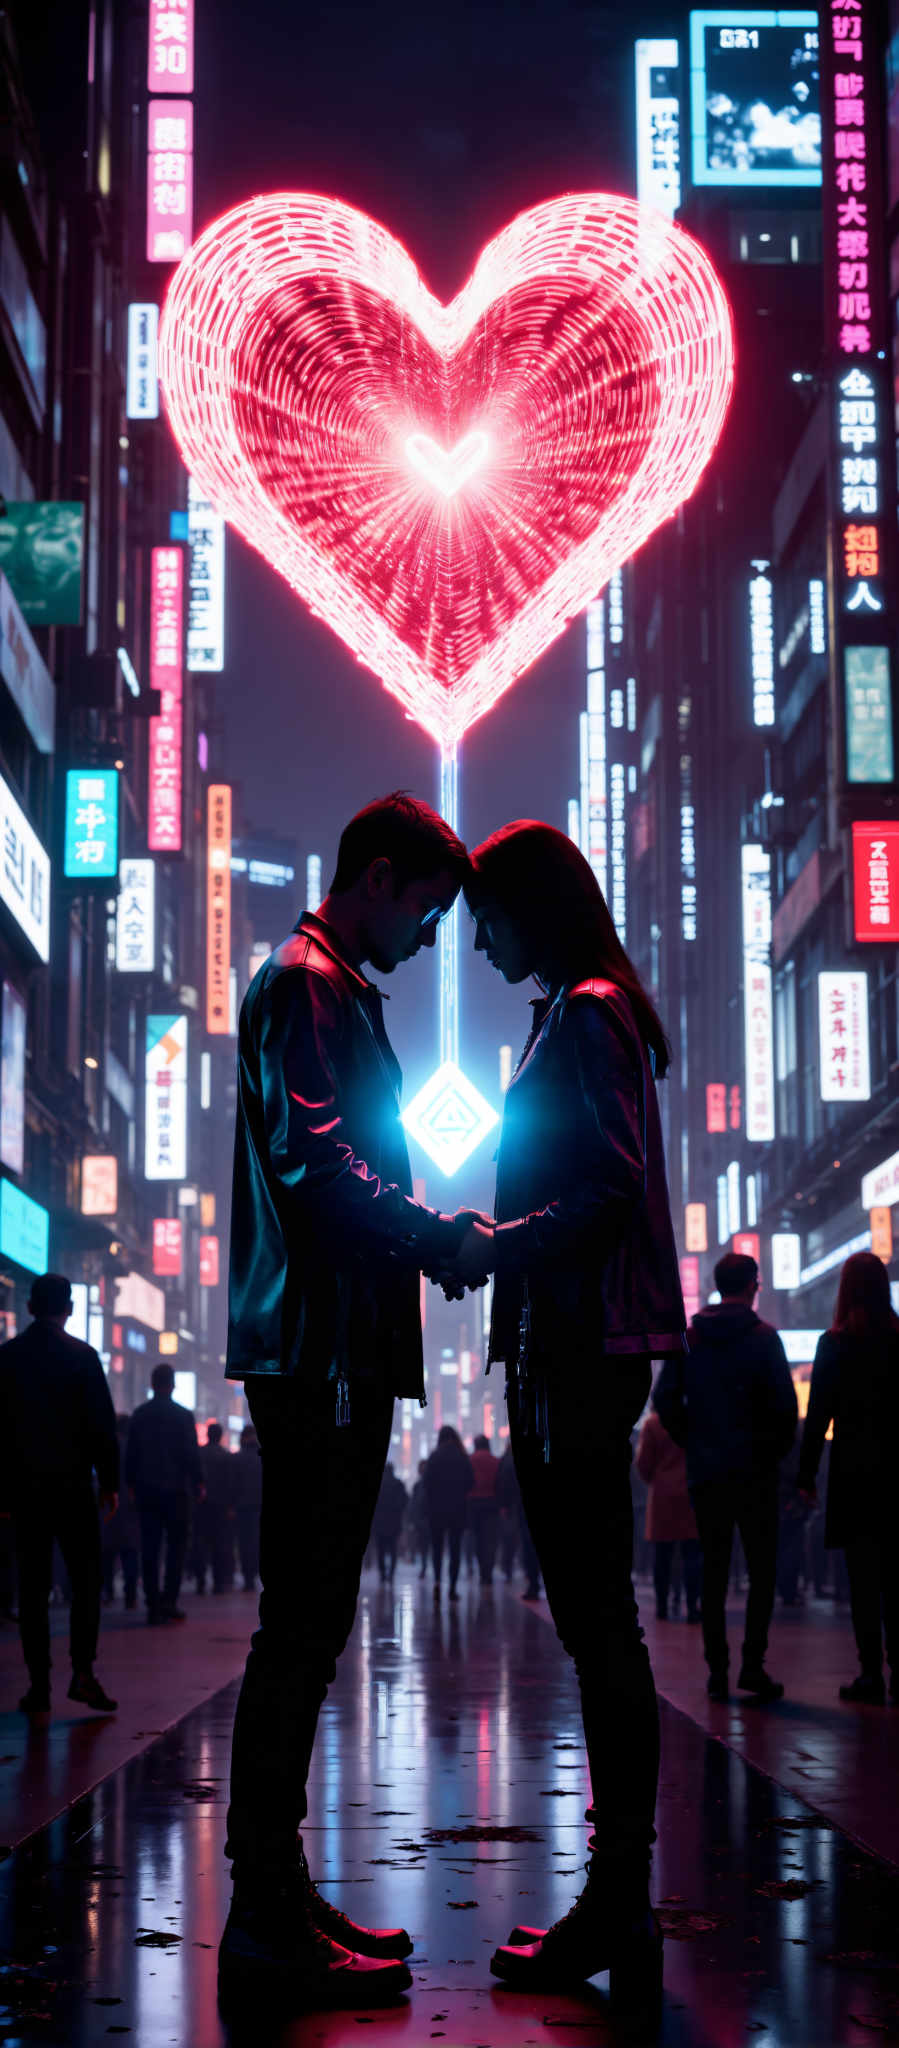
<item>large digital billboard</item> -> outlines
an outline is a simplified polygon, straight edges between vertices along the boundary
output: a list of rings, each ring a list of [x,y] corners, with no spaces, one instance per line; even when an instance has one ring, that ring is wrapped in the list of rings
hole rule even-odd
[[[818,186],[823,178],[817,10],[695,10],[690,19],[692,177],[694,185],[757,187]]]

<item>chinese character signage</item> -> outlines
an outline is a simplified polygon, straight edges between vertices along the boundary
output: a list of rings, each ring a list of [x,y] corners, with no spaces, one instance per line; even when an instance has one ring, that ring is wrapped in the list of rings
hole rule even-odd
[[[741,852],[745,1067],[745,1136],[752,1142],[766,1142],[775,1136],[773,1034],[773,1003],[770,958],[771,930],[771,898],[770,855],[759,845],[743,845]]]
[[[146,1020],[145,1119],[145,1177],[150,1180],[180,1180],[186,1176],[187,1130],[188,1021],[185,1015],[149,1015]]]
[[[87,1216],[115,1216],[118,1206],[118,1163],[115,1155],[102,1154],[98,1155],[86,1155],[82,1158],[81,1179],[81,1213]]]
[[[116,876],[118,872],[119,775],[115,769],[71,769],[67,771],[64,853],[64,873],[67,878],[91,880]]]
[[[50,943],[50,859],[7,784],[0,775],[0,899],[24,933],[43,962],[49,961]]]
[[[191,548],[187,634],[187,666],[190,671],[220,672],[224,664],[225,519],[203,496],[198,485],[190,478],[188,484],[188,536]]]
[[[587,710],[581,713],[579,729],[581,826],[580,843],[604,894],[608,894],[608,804],[607,781],[605,644],[605,602],[601,598],[587,606],[586,623],[587,657]]]
[[[182,1222],[178,1219],[163,1217],[153,1220],[153,1239],[152,1266],[155,1276],[178,1277],[182,1270]]]
[[[206,1021],[207,1031],[212,1034],[225,1034],[229,1031],[231,944],[231,790],[229,785],[210,785],[207,792],[208,841],[207,850],[207,992]]]
[[[148,113],[147,202],[147,229],[146,252],[148,262],[177,263],[192,240],[193,190],[193,106],[190,100],[176,101],[159,99],[150,101]]]
[[[773,586],[770,578],[759,566],[749,585],[750,660],[752,681],[753,722],[756,727],[773,726],[775,718]]]
[[[130,303],[128,310],[128,342],[126,388],[126,413],[129,420],[157,419],[159,410],[159,393],[157,368],[158,308],[155,303]]]
[[[26,1008],[24,999],[10,983],[4,981],[2,988],[2,1038],[0,1048],[0,1161],[20,1176],[24,1171]]]
[[[693,1202],[685,1205],[685,1246],[688,1253],[704,1253],[708,1250],[707,1215],[706,1204],[699,1202]]]
[[[150,0],[147,86],[150,93],[161,92],[192,93],[194,88],[194,0]]]
[[[635,46],[637,176],[637,198],[673,219],[681,203],[680,150],[679,49],[675,38],[638,39]]]
[[[866,1101],[871,1097],[870,1079],[867,972],[819,972],[818,979],[819,1005],[820,1091],[822,1102]]]
[[[216,1234],[200,1237],[199,1244],[199,1285],[207,1287],[213,1287],[219,1285],[219,1240]]]
[[[121,860],[119,871],[119,891],[116,913],[116,967],[118,972],[152,973],[155,965],[155,862],[151,857]]]
[[[752,1258],[758,1266],[760,1259],[760,1240],[757,1232],[735,1232],[732,1239],[732,1251],[736,1254]]]
[[[892,592],[895,471],[891,409],[884,359],[888,341],[884,285],[881,97],[879,30],[871,0],[831,0],[821,13],[826,317],[832,376],[829,548],[835,642],[831,652],[836,682],[845,704],[845,734],[840,736],[844,780],[851,784],[890,781],[893,773]]]
[[[31,1272],[42,1275],[47,1269],[49,1248],[49,1212],[10,1181],[3,1178],[0,1182],[0,1253]]]
[[[784,1291],[800,1287],[800,1235],[793,1232],[779,1232],[773,1234],[771,1239],[772,1285],[775,1291]]]
[[[884,1264],[889,1265],[891,1261],[893,1248],[892,1215],[890,1206],[875,1206],[870,1210],[871,1250]]]
[[[852,828],[854,894],[854,937],[859,942],[899,940],[899,821],[874,822],[865,820],[854,822]]]
[[[150,719],[149,762],[148,845],[151,852],[180,852],[182,844],[183,712],[183,634],[184,562],[181,548],[168,545],[151,550],[150,687],[161,692],[161,713]]]
[[[724,1133],[727,1128],[727,1100],[725,1083],[711,1083],[706,1086],[706,1124],[708,1133]]]
[[[821,182],[821,139],[818,12],[810,9],[745,9],[692,11],[690,17],[692,176],[694,185],[753,187],[818,186]]]

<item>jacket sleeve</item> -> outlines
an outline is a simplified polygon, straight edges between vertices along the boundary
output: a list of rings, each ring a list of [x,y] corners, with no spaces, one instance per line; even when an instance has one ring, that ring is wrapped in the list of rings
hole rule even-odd
[[[114,1493],[118,1491],[120,1471],[120,1454],[113,1403],[99,1356],[93,1350],[88,1361],[86,1393],[88,1416],[88,1436],[93,1464],[101,1492]]]
[[[600,1226],[615,1236],[630,1210],[643,1196],[645,1185],[645,1154],[641,1067],[636,1047],[631,1051],[610,1017],[605,1000],[582,994],[569,1003],[560,1031],[565,1033],[564,1056],[573,1061],[583,1112],[577,1176],[568,1188],[538,1212],[496,1227],[493,1244],[496,1271],[531,1269],[573,1251]]]
[[[794,1442],[798,1420],[798,1406],[795,1389],[783,1345],[778,1333],[771,1330],[766,1360],[765,1403],[767,1411],[766,1420],[774,1456],[780,1460],[787,1455]]]
[[[272,1167],[298,1218],[313,1216],[317,1230],[338,1246],[379,1251],[402,1257],[407,1264],[453,1257],[467,1226],[417,1203],[394,1185],[385,1184],[354,1151],[341,1116],[338,1075],[342,1021],[340,1001],[324,978],[307,972],[279,976],[266,994],[260,1040],[260,1067],[265,1129]]]
[[[797,1484],[804,1490],[811,1491],[814,1487],[828,1429],[834,1416],[837,1368],[833,1341],[828,1332],[824,1332],[819,1340],[812,1372],[808,1407],[803,1430]]]
[[[656,1382],[652,1398],[654,1407],[664,1427],[675,1443],[682,1448],[686,1447],[688,1432],[688,1414],[685,1392],[684,1362],[681,1358],[673,1357],[666,1360]]]

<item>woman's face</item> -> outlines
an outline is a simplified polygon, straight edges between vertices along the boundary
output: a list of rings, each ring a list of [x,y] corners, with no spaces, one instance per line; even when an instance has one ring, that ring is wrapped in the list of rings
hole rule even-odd
[[[530,944],[507,912],[489,900],[476,908],[472,913],[475,926],[475,951],[485,953],[490,963],[511,984],[518,984],[537,971]]]

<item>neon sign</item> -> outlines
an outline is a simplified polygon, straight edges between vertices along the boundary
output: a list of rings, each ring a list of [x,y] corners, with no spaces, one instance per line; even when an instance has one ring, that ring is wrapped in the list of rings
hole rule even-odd
[[[149,775],[148,846],[151,852],[179,852],[182,844],[183,704],[183,555],[177,547],[159,547],[152,549],[150,613],[150,686],[161,693],[161,712],[149,720]]]
[[[771,930],[771,856],[762,846],[747,844],[741,848],[745,1060],[745,1128],[748,1141],[767,1142],[775,1136],[772,978],[770,962]]]
[[[150,102],[148,117],[147,222],[146,256],[149,262],[178,262],[189,245],[192,237],[193,191],[193,102],[161,99]]]
[[[899,940],[899,823],[892,821],[872,822],[854,822],[852,828],[854,887],[854,938],[859,942]]]
[[[486,464],[489,447],[488,435],[476,429],[449,450],[445,450],[428,435],[420,432],[411,434],[405,441],[405,453],[412,467],[423,476],[429,485],[447,498],[454,497]]]
[[[334,199],[284,192],[239,206],[201,234],[172,280],[160,326],[159,369],[165,404],[187,467],[208,499],[278,570],[439,743],[450,748],[543,652],[619,566],[694,489],[719,437],[733,386],[733,342],[730,309],[711,263],[695,239],[628,199],[588,193],[547,202],[519,216],[488,245],[458,298],[443,306],[430,295],[407,252],[378,223]],[[490,437],[466,483],[460,482],[460,452],[476,433]],[[409,455],[429,440],[426,480]],[[456,485],[451,496],[433,485],[438,474]]]
[[[819,1007],[820,1093],[822,1102],[868,1101],[871,1094],[868,1011],[868,977],[866,972],[821,972],[818,976]]]
[[[770,578],[765,572],[768,563],[758,563],[749,585],[750,644],[753,703],[753,722],[756,727],[771,726],[775,723],[773,586]]]

